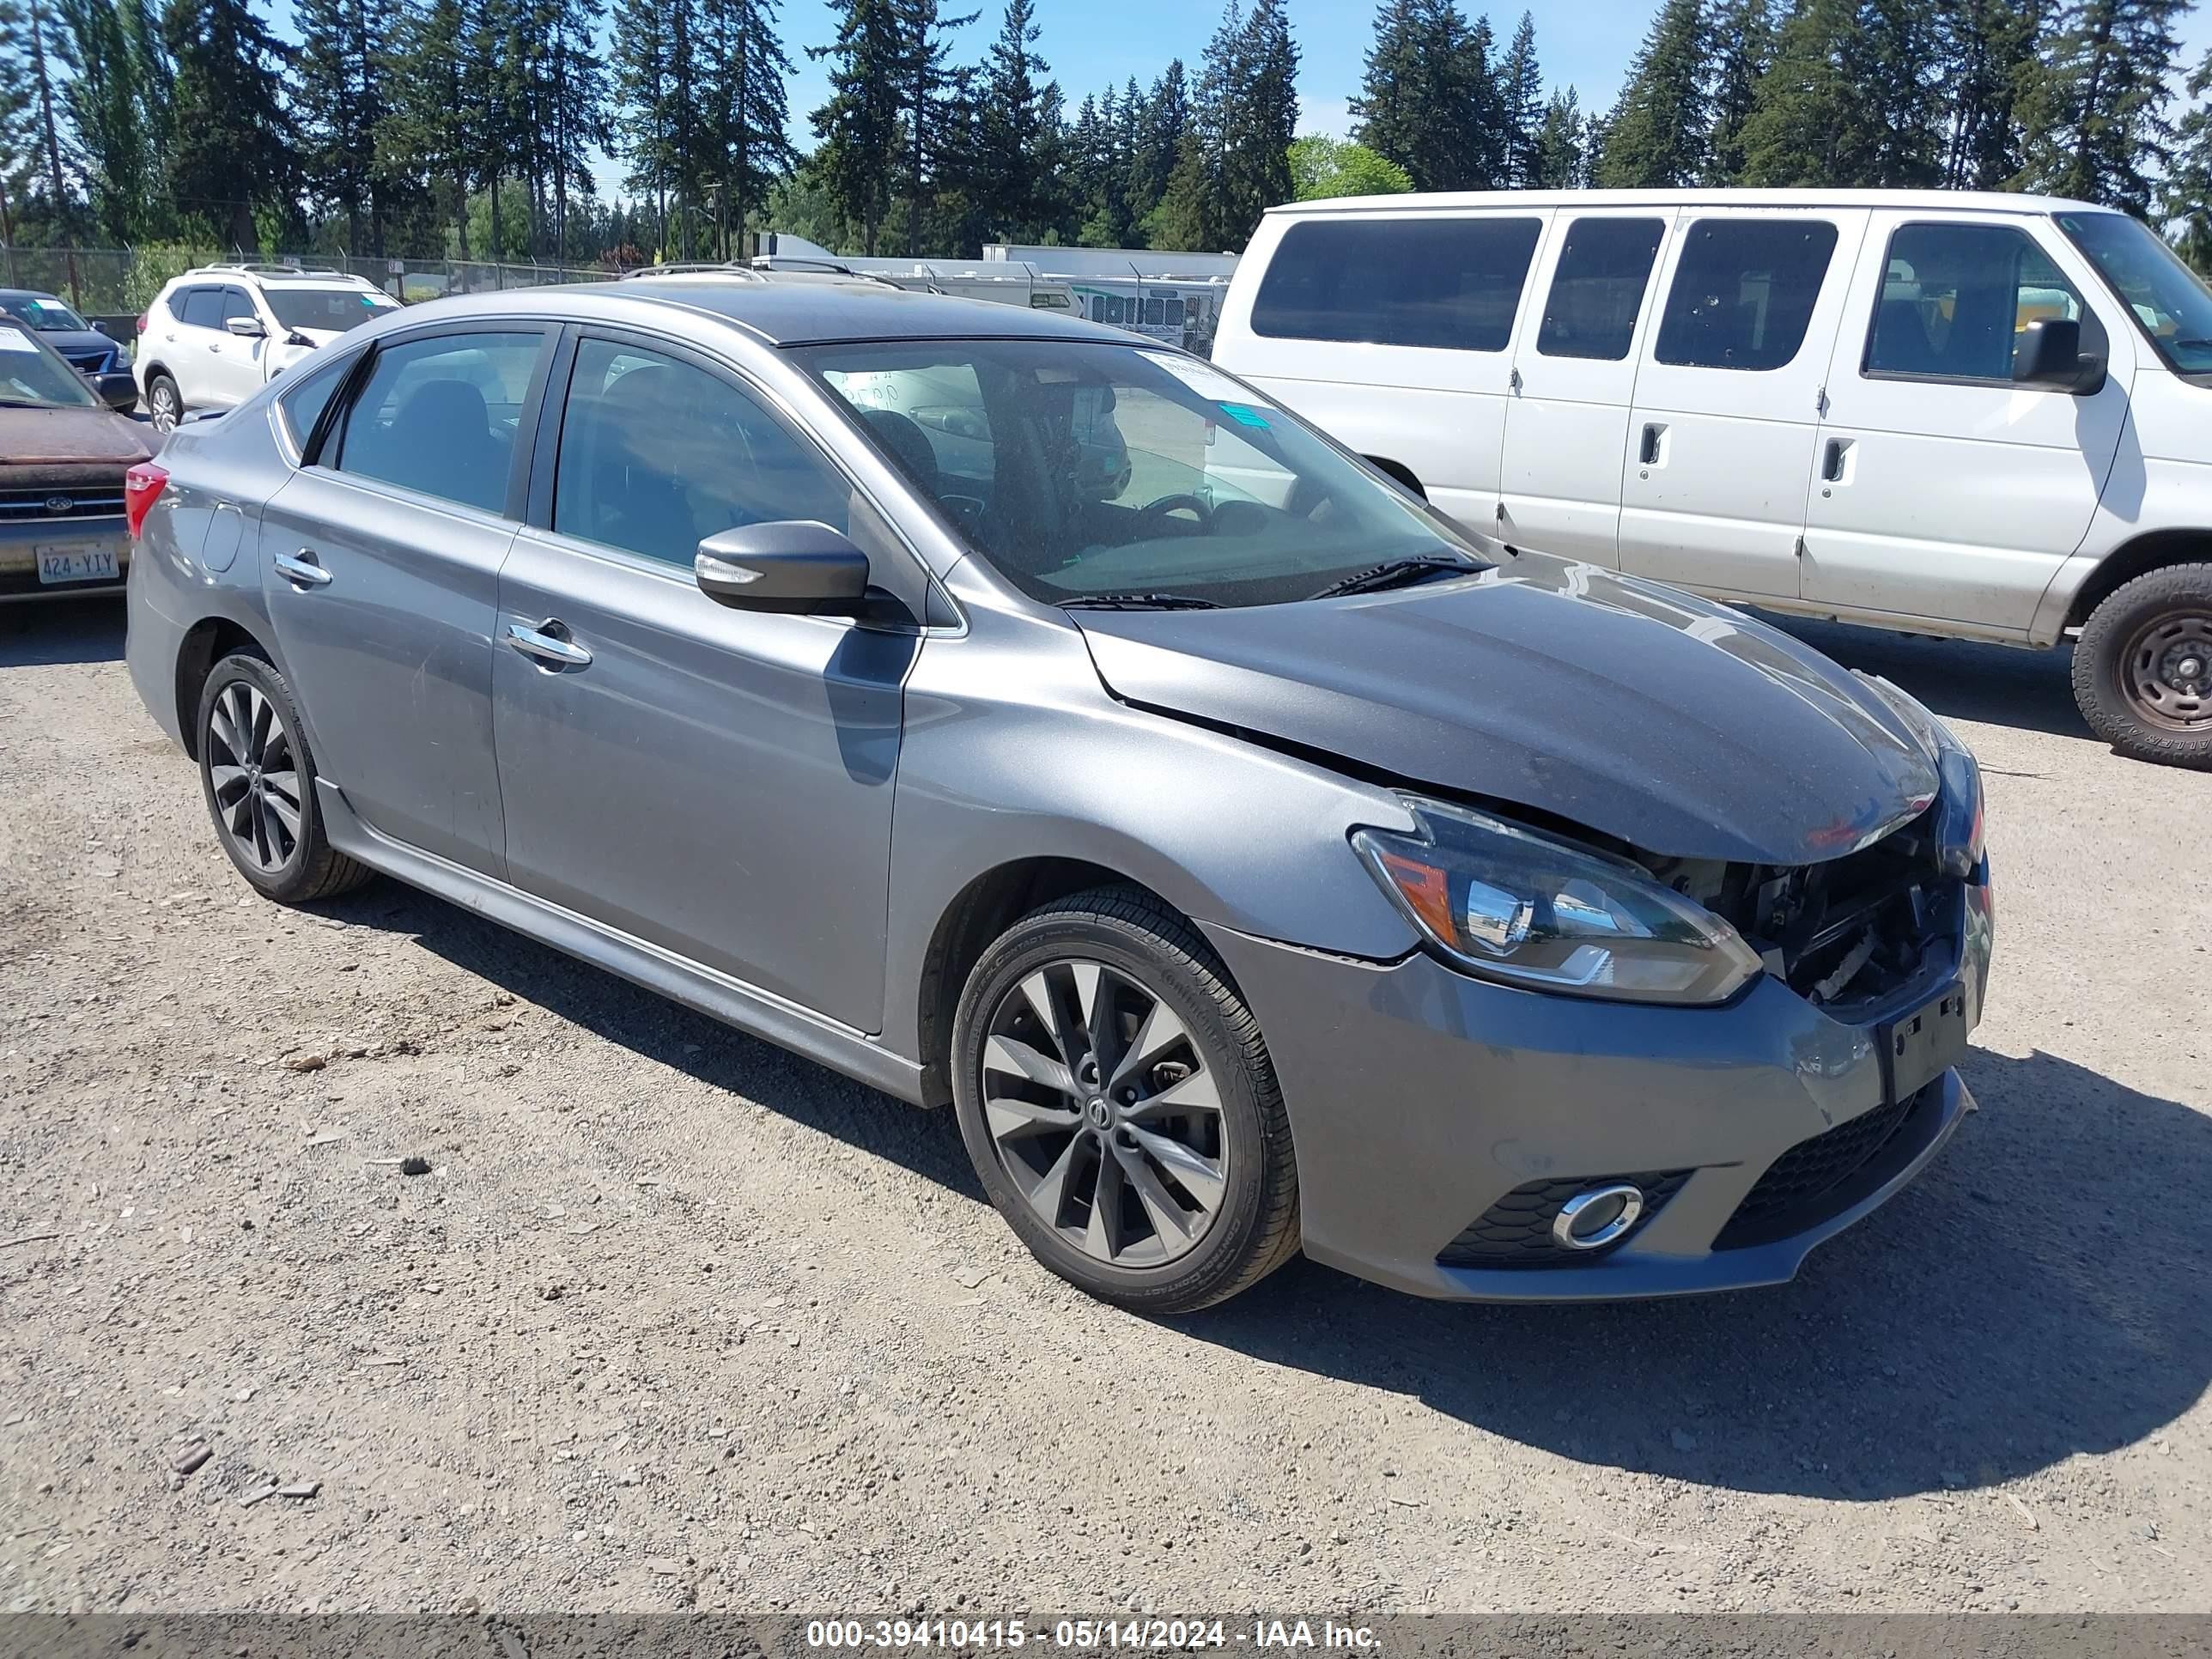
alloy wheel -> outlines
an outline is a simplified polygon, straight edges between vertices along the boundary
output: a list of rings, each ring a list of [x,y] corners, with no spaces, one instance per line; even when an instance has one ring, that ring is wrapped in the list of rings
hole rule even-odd
[[[165,380],[157,380],[149,391],[149,398],[150,422],[157,432],[165,435],[174,431],[179,421],[179,398],[173,386]]]
[[[1155,1268],[1194,1249],[1215,1221],[1226,1196],[1230,1152],[1222,1101],[1206,1056],[1181,1018],[1154,993],[1125,973],[1096,960],[1054,961],[1026,975],[1000,999],[989,1020],[982,1054],[981,1103],[985,1126],[1001,1167],[1032,1210],[1067,1243],[1102,1263],[1125,1268]]]
[[[206,737],[209,772],[218,825],[237,854],[254,868],[271,876],[283,870],[297,853],[301,832],[300,774],[292,738],[273,702],[258,689],[241,678],[225,686],[213,701]]]
[[[2160,616],[2136,631],[2122,657],[2122,684],[2129,701],[2140,717],[2160,726],[2193,732],[2212,726],[2212,614],[2181,611]]]

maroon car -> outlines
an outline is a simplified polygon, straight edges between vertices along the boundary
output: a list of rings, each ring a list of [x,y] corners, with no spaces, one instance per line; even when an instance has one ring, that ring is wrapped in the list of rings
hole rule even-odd
[[[108,405],[136,390],[126,372],[89,382],[28,330],[0,318],[0,602],[121,589],[130,556],[125,515],[125,473],[150,459],[152,433]]]

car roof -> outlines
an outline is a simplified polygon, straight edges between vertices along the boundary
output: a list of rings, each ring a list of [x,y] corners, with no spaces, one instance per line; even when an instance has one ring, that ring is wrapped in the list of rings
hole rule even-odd
[[[633,302],[722,318],[774,347],[903,338],[1019,337],[1158,346],[1129,332],[1059,313],[860,283],[824,284],[770,283],[738,279],[720,282],[699,273],[677,276],[536,288],[435,300],[408,308],[407,317],[557,313],[575,318],[634,319]]]
[[[24,289],[0,288],[0,300],[12,300],[20,299],[49,301],[58,304],[66,304],[58,295],[49,291]]]
[[[2114,211],[2087,201],[2008,192],[1871,188],[1761,188],[1711,187],[1421,192],[1341,198],[1279,205],[1267,210],[1268,216],[1302,217],[1350,213],[1442,210],[1660,207],[1891,208],[1945,212],[1987,211],[2029,216],[2059,211]]]

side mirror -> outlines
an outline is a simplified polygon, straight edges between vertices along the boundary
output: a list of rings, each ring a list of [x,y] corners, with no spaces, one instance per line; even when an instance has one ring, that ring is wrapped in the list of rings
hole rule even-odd
[[[2012,378],[2015,383],[2048,386],[2078,395],[2094,393],[2104,383],[2107,366],[2102,356],[2085,355],[2081,350],[2081,325],[2076,319],[2045,319],[2031,323],[2014,344]]]
[[[135,410],[139,398],[138,389],[131,374],[126,371],[111,371],[94,376],[93,388],[95,394],[108,409],[127,414]]]
[[[258,317],[233,317],[227,319],[226,326],[228,332],[241,338],[261,338],[266,336],[266,327]]]
[[[695,574],[699,589],[718,603],[738,610],[805,613],[856,609],[866,597],[869,571],[868,556],[840,532],[816,520],[774,521],[732,529],[701,541],[695,559]]]

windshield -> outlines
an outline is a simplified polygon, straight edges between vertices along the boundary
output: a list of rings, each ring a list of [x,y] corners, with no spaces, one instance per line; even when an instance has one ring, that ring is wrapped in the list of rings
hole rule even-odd
[[[28,404],[36,406],[82,407],[95,403],[83,380],[62,358],[15,323],[0,323],[0,406]]]
[[[24,296],[0,301],[0,310],[40,331],[88,331],[89,325],[83,318],[65,304],[52,298]]]
[[[280,325],[285,328],[342,332],[366,321],[397,303],[379,291],[358,288],[278,288],[269,286],[263,289],[263,297]]]
[[[2063,213],[2056,216],[2059,227],[2084,253],[2132,313],[2143,333],[2173,371],[2191,375],[2212,374],[2212,291],[2148,226],[2119,213]]]
[[[1055,605],[1120,595],[1237,606],[1298,600],[1382,562],[1428,556],[1479,563],[1468,541],[1250,388],[1199,360],[1170,351],[1052,340],[948,340],[842,343],[793,353],[851,407],[874,441],[981,555],[1027,595]]]

